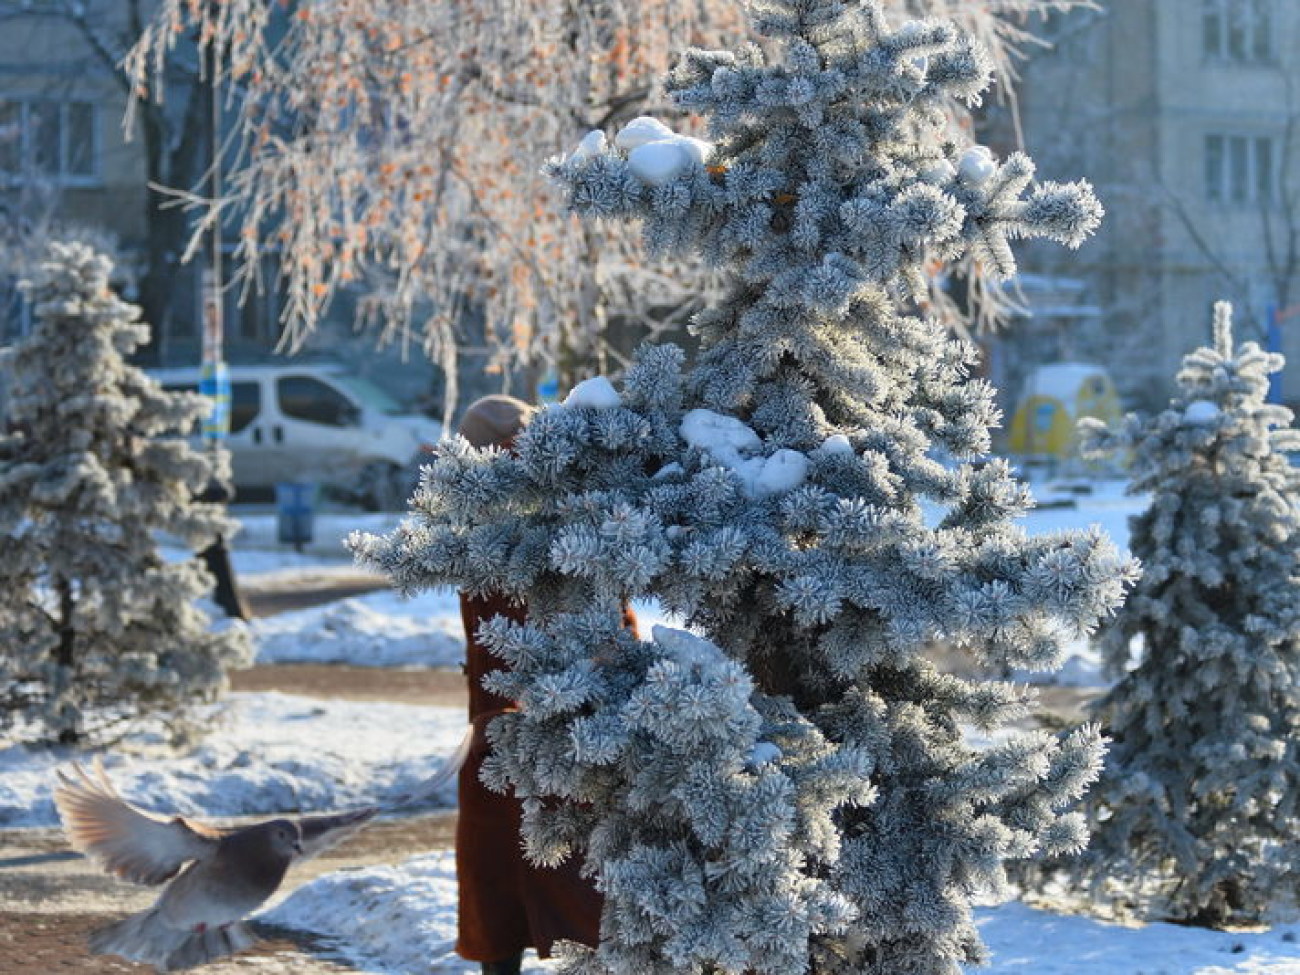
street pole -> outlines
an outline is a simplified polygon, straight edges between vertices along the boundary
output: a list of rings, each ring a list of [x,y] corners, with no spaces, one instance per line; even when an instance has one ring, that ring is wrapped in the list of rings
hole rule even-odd
[[[208,266],[202,271],[200,288],[201,300],[202,353],[199,391],[210,399],[210,411],[201,426],[205,448],[217,466],[219,452],[224,451],[230,427],[231,385],[228,367],[224,359],[224,342],[221,221],[219,214],[210,227]],[[225,537],[219,536],[200,554],[215,580],[213,599],[231,617],[249,619],[249,613],[239,593]],[[212,205],[216,206],[221,190],[221,105],[217,93],[217,66],[215,49],[209,47],[207,54],[205,93],[210,103],[210,184]],[[227,503],[234,498],[234,486],[224,478],[216,477],[199,499],[213,503]]]

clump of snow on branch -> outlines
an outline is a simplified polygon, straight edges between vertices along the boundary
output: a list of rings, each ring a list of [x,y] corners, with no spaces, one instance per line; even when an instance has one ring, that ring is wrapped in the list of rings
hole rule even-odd
[[[563,406],[575,408],[610,409],[621,406],[621,400],[617,391],[609,380],[601,375],[581,382],[572,389],[563,402]]]
[[[740,420],[704,409],[689,411],[682,419],[680,433],[687,444],[702,451],[712,459],[737,475],[747,496],[758,497],[788,492],[802,484],[808,474],[809,460],[804,454],[788,449],[780,449],[769,455],[749,456],[761,450],[762,441],[756,432]]]

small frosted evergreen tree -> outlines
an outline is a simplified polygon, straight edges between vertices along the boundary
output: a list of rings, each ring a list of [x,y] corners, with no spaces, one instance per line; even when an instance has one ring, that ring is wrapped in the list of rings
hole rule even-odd
[[[1118,600],[1133,568],[1097,532],[1028,537],[1012,521],[1033,502],[1005,463],[982,459],[995,416],[990,387],[967,376],[974,352],[932,321],[906,313],[932,263],[971,252],[1003,274],[1015,269],[1007,238],[1044,235],[1074,246],[1096,226],[1101,211],[1086,185],[1032,185],[1032,163],[950,143],[940,107],[949,98],[976,99],[989,80],[983,53],[946,23],[910,23],[891,30],[874,2],[763,0],[752,8],[772,51],[688,52],[667,83],[678,104],[710,116],[715,144],[677,136],[653,118],[630,122],[609,146],[598,131],[551,169],[583,216],[641,219],[650,252],[696,251],[732,275],[727,297],[697,320],[703,351],[690,373],[673,346],[645,348],[619,388],[597,377],[536,417],[510,454],[454,442],[440,447],[404,522],[391,537],[354,536],[354,549],[408,591],[448,583],[474,593],[502,592],[528,604],[526,625],[495,619],[480,632],[513,669],[489,680],[522,707],[490,726],[496,747],[484,775],[525,797],[524,837],[531,857],[552,863],[578,851],[606,895],[600,947],[572,950],[565,970],[577,973],[952,973],[985,953],[969,914],[975,890],[1001,886],[1004,859],[1079,848],[1082,819],[1061,813],[1095,775],[1101,749],[1096,731],[1009,736],[982,750],[967,743],[964,728],[994,729],[1025,710],[1027,690],[940,674],[923,655],[932,640],[948,641],[993,664],[1050,670],[1067,635],[1086,630]],[[622,601],[648,594],[683,616],[695,633],[658,628],[643,642],[620,625]]]
[[[117,298],[109,289],[110,262],[84,245],[53,245],[26,288],[36,312],[36,328],[13,350],[6,420],[12,431],[0,439],[0,531],[5,539],[0,568],[0,724],[27,722],[27,731],[68,744],[99,738],[128,718],[161,713],[177,732],[184,730],[186,705],[211,698],[224,684],[224,668],[248,660],[248,641],[240,629],[213,632],[195,600],[212,586],[198,562],[166,563],[153,532],[164,531],[198,548],[234,528],[221,506],[191,500],[213,478],[221,458],[193,450],[184,437],[207,408],[201,396],[168,392],[123,359],[148,339],[148,326],[138,321],[138,310]]]
[[[1277,898],[1295,899],[1300,881],[1300,513],[1300,474],[1283,452],[1300,448],[1289,409],[1265,402],[1270,374],[1282,369],[1283,359],[1249,342],[1234,350],[1229,305],[1220,302],[1215,308],[1214,345],[1186,355],[1177,379],[1180,390],[1168,409],[1149,419],[1132,415],[1114,432],[1090,422],[1084,433],[1092,450],[1125,451],[1132,464],[1131,492],[1151,494],[1150,508],[1132,519],[1131,548],[1144,564],[1143,575],[1121,613],[1101,632],[1100,647],[1119,681],[1095,708],[1113,742],[1102,777],[1087,803],[1095,832],[1089,852],[1076,867],[1099,891],[1143,911],[1208,925],[1258,920]]]

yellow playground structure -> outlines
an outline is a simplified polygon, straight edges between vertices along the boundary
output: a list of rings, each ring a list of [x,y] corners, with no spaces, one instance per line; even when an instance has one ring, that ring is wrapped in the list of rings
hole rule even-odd
[[[1027,377],[1022,395],[1012,416],[1008,445],[1010,453],[1029,459],[1066,460],[1077,457],[1078,447],[1076,428],[1078,419],[1092,416],[1111,425],[1122,417],[1119,400],[1112,381],[1105,369],[1100,366],[1076,363],[1059,363],[1036,367]]]

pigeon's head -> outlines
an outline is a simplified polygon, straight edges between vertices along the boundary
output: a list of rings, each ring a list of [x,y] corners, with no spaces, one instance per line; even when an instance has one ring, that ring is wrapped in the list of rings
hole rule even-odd
[[[303,853],[301,829],[296,822],[285,819],[277,819],[264,824],[269,837],[269,842],[272,850],[276,855],[285,859],[290,859]]]

